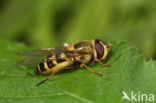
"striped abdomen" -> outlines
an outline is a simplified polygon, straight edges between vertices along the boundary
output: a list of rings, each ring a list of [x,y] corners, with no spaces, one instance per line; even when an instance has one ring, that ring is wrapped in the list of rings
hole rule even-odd
[[[75,62],[71,61],[68,60],[68,62],[65,57],[67,56],[63,53],[56,53],[58,54],[53,55],[55,54],[49,56],[45,59],[47,59],[47,62],[45,62],[38,64],[37,68],[36,69],[36,73],[39,74],[48,74],[54,71],[57,71],[60,67],[64,66],[68,66],[73,64]]]

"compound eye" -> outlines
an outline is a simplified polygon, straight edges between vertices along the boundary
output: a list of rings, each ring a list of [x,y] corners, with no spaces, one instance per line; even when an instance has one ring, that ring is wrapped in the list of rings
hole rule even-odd
[[[95,47],[97,54],[97,59],[99,59],[103,57],[104,53],[104,48],[101,42],[99,41],[101,40],[95,40]]]

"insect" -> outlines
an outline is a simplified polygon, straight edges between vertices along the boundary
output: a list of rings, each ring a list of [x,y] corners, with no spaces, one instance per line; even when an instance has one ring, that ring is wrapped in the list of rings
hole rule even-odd
[[[74,68],[77,66],[84,67],[95,74],[103,77],[103,74],[98,73],[94,71],[94,70],[87,66],[87,64],[92,63],[93,63],[96,61],[100,64],[104,66],[110,66],[112,65],[107,65],[102,63],[101,61],[106,59],[106,58],[111,47],[111,44],[106,44],[101,41],[102,40],[88,40],[75,43],[71,44],[67,44],[63,47],[55,48],[45,48],[37,50],[27,51],[17,53],[17,55],[28,56],[28,58],[21,61],[16,64],[19,65],[25,65],[38,64],[36,69],[36,73],[39,74],[50,74],[47,78],[36,85],[36,87],[37,87],[43,83],[48,80],[56,73],[64,69]]]

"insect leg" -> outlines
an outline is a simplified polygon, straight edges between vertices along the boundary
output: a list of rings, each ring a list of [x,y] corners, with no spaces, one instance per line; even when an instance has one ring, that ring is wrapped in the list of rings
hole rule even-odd
[[[92,65],[95,61],[95,60],[94,58],[91,62]]]
[[[44,80],[38,83],[35,87],[38,87],[45,82],[51,78],[56,72],[53,72],[49,75],[51,76],[47,76],[49,77]]]
[[[111,66],[113,65],[109,65],[103,64],[100,60],[96,59],[94,60],[96,61],[100,64],[104,66]]]
[[[89,70],[95,74],[100,76],[103,77],[104,77],[104,75],[96,72],[92,69],[88,67],[88,66],[83,63],[79,66],[87,68]]]
[[[44,80],[38,83],[35,87],[38,87],[42,84],[48,80],[57,72],[61,70],[66,68],[66,66],[63,66],[61,67],[56,71],[53,72],[48,76],[49,77]]]

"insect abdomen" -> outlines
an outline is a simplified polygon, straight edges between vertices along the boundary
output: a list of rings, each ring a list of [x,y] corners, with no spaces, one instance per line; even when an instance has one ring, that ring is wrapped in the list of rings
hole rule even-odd
[[[48,74],[54,71],[58,71],[56,70],[60,68],[59,67],[63,66],[67,66],[72,64],[73,62],[72,61],[68,61],[62,58],[61,59],[62,52],[61,54],[59,53],[60,54],[56,53],[58,54],[52,55],[47,57],[47,59],[52,58],[52,60],[50,61],[46,60],[49,62],[46,62],[38,64],[37,68],[36,69],[36,73],[39,74]],[[65,56],[64,52],[63,55]]]
[[[55,66],[57,65],[53,64],[53,61],[48,61],[50,62],[46,62],[38,64],[38,65],[35,72],[38,74],[42,74],[42,73],[50,71],[50,69],[51,69]]]

